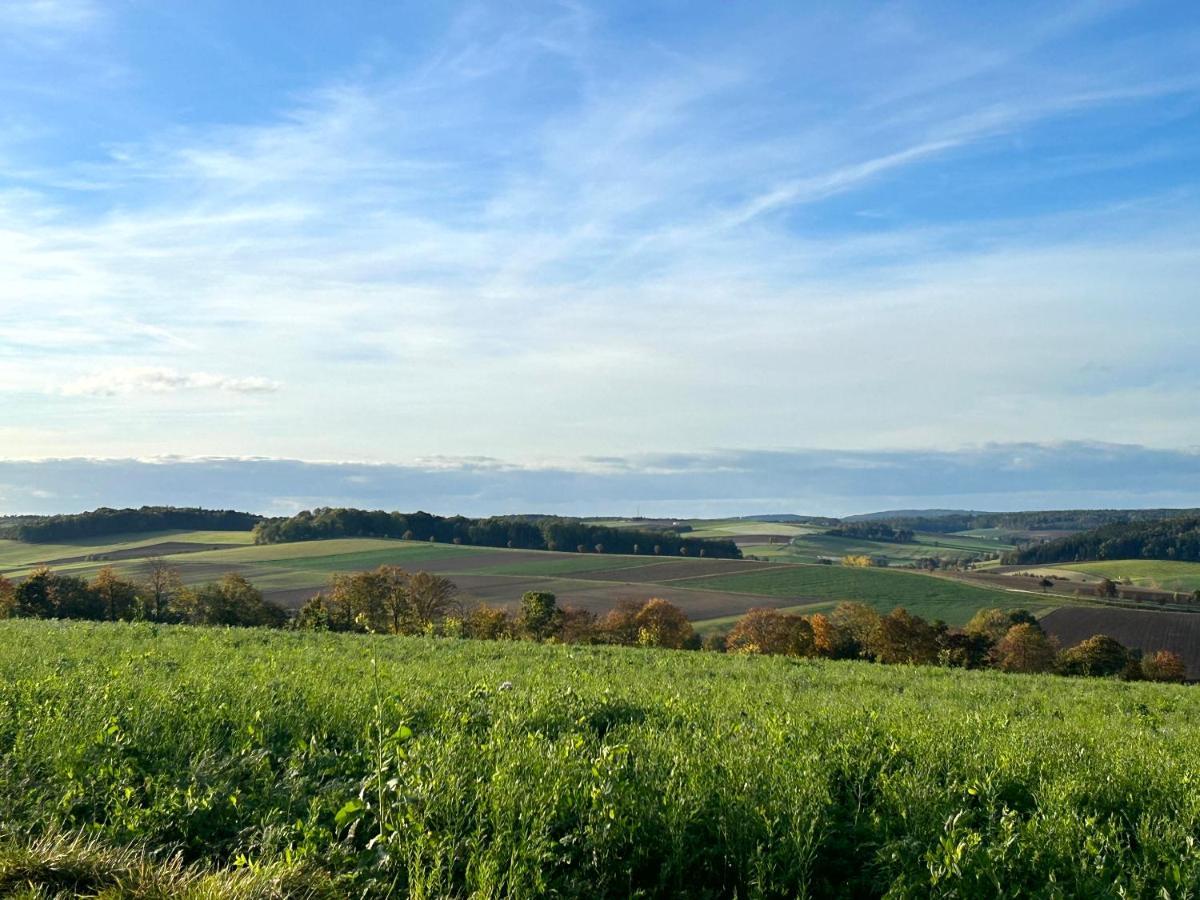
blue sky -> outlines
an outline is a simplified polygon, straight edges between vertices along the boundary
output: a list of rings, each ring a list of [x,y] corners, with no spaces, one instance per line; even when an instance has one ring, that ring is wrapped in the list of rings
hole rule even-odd
[[[393,466],[404,472],[509,471],[637,474],[635,494],[680,512],[775,499],[809,512],[855,512],[897,496],[955,497],[932,466],[926,482],[830,496],[802,478],[772,490],[771,459],[805,460],[813,473],[857,454],[980,461],[1028,458],[1030,446],[1067,464],[1081,448],[1120,447],[1123,461],[1200,447],[1200,372],[1194,342],[1200,320],[1200,14],[1193,3],[932,4],[660,3],[280,3],[0,0],[0,460],[152,460],[289,460]],[[115,471],[84,499],[48,468],[0,484],[0,510],[67,508],[137,493]],[[554,499],[529,485],[509,496],[408,481],[389,506],[451,505],[487,513]],[[1166,505],[1192,489],[1185,465],[1174,487],[1111,468],[1085,494]],[[360,496],[307,486],[298,481],[265,488],[257,508]],[[997,473],[1013,505],[1082,498],[1081,487],[1016,486]],[[723,459],[706,487],[668,488],[661,460],[685,458],[689,471]],[[758,466],[743,496],[727,496],[720,471]],[[591,512],[604,495],[579,495]]]

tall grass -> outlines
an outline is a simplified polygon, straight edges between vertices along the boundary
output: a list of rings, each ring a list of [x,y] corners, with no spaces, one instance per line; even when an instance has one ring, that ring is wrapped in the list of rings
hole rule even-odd
[[[893,896],[1194,897],[1200,884],[1200,692],[1180,687],[657,651],[163,627],[16,621],[0,623],[0,854],[50,854],[63,833],[121,859],[126,847],[212,878],[269,872],[277,896],[291,895],[284,873],[327,877],[343,895],[438,897],[702,897]]]

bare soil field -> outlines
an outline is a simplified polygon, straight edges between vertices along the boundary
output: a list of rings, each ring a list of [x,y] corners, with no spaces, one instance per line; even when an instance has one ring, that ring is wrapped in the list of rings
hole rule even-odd
[[[142,546],[104,551],[90,554],[57,558],[45,561],[45,565],[52,566],[91,561],[118,561],[147,558],[195,552],[243,548],[242,544],[216,543],[201,543],[182,541],[169,541]]]
[[[1186,663],[1189,678],[1200,679],[1200,614],[1141,610],[1105,609],[1090,607],[1063,607],[1050,612],[1041,619],[1043,627],[1066,648],[1097,634],[1104,634],[1131,648],[1139,649],[1146,653],[1164,649],[1179,653]]]

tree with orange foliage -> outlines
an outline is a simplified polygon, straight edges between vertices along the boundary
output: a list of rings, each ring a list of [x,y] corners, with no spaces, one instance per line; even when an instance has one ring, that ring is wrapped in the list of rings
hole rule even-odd
[[[810,656],[814,654],[813,631],[809,622],[802,617],[783,613],[771,608],[759,607],[750,610],[738,621],[728,636],[726,644],[729,652],[789,655],[794,656]]]
[[[615,606],[602,617],[597,626],[600,639],[605,643],[624,645],[634,645],[638,639],[637,616],[642,606],[634,600],[624,598],[618,600]]]
[[[682,649],[694,639],[695,633],[691,624],[682,610],[665,599],[651,598],[643,605],[634,618],[634,623],[637,628],[637,642],[641,646],[675,649]]]
[[[887,664],[931,664],[937,660],[939,650],[936,630],[922,618],[914,616],[902,607],[898,607],[879,620],[868,641],[868,648],[877,661]]]
[[[90,584],[90,588],[103,608],[105,617],[111,621],[134,619],[137,605],[137,585],[119,577],[112,566],[105,566],[99,570]]]
[[[564,643],[593,643],[596,635],[596,618],[595,614],[585,609],[565,604],[561,609],[561,614],[559,632],[559,639]]]
[[[1143,676],[1146,680],[1162,682],[1175,682],[1180,683],[1186,680],[1186,666],[1181,656],[1171,651],[1160,650],[1141,659],[1141,667]]]
[[[514,625],[508,611],[503,608],[480,602],[470,609],[463,621],[464,633],[471,638],[486,640],[508,639],[513,637]]]
[[[1026,622],[1011,627],[994,649],[997,667],[1006,672],[1031,673],[1051,672],[1055,669],[1057,662],[1057,654],[1055,646],[1038,626]]]
[[[865,603],[846,601],[840,603],[835,607],[830,616],[831,623],[847,643],[847,655],[851,657],[870,656],[869,644],[880,620],[879,612]]]
[[[8,579],[0,574],[0,620],[11,616],[16,604],[16,589],[14,584]]]

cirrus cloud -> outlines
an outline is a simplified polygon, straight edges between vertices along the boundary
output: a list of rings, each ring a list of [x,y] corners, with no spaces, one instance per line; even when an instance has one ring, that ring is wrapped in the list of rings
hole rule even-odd
[[[280,382],[258,376],[237,377],[201,372],[186,373],[163,367],[122,367],[107,369],[69,381],[61,386],[59,392],[66,396],[113,396],[140,393],[166,393],[189,390],[209,390],[242,394],[272,393],[280,389]]]

